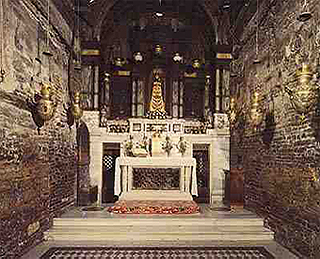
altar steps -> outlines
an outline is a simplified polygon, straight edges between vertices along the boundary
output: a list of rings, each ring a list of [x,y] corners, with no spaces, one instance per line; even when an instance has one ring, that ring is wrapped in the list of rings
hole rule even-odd
[[[180,217],[178,218],[167,217],[143,218],[124,218],[118,217],[114,218],[55,218],[53,228],[46,233],[46,236],[55,241],[110,241],[114,242],[121,241],[222,241],[248,241],[252,240],[259,241],[268,241],[273,240],[273,232],[263,227],[263,220],[258,218],[250,217],[214,218],[201,217],[195,218]]]

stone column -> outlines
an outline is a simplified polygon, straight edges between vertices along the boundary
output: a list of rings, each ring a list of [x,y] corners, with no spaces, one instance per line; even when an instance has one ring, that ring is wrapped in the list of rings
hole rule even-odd
[[[180,167],[180,191],[183,192],[185,191],[185,167],[181,166],[183,167]]]
[[[90,174],[91,180],[93,185],[97,185],[98,187],[98,204],[101,205],[102,201],[102,156],[103,151],[102,142],[100,138],[100,137],[95,138],[94,136],[90,136]]]
[[[179,107],[180,105],[179,110],[180,108],[179,117],[182,118],[183,118],[183,100],[184,86],[182,81],[181,80],[179,84],[180,86],[180,94]]]
[[[122,194],[125,193],[127,193],[128,189],[127,187],[128,179],[128,167],[129,166],[125,165],[121,167],[122,173]]]
[[[220,208],[225,208],[223,201],[224,192],[225,186],[225,177],[224,170],[229,170],[229,142],[230,140],[228,136],[220,136],[214,139],[213,143],[210,147],[210,156],[212,160],[213,169],[210,176],[210,206],[215,209]]]
[[[104,84],[105,89],[105,93],[104,102],[106,106],[106,116],[109,117],[110,117],[111,113],[110,115],[110,75],[109,73],[105,73]]]
[[[144,83],[143,81],[139,79],[138,82],[137,99],[137,116],[139,117],[143,117],[144,115],[144,87]]]
[[[132,84],[132,117],[136,117],[136,105],[137,93],[136,95],[137,91],[137,82],[136,78],[134,78]]]
[[[230,70],[228,69],[223,69],[223,81],[222,79],[223,84],[222,86],[223,92],[223,99],[222,112],[224,113],[229,109],[230,99]]]
[[[95,66],[94,69],[94,99],[93,97],[94,105],[94,109],[98,109],[99,103],[99,66]]]
[[[128,182],[128,192],[131,192],[133,187],[133,168],[132,166],[128,166],[128,173],[127,171],[128,178],[127,176]]]
[[[190,187],[191,171],[191,167],[189,166],[184,166],[186,174],[185,185],[186,188],[185,189],[186,192],[191,193]]]
[[[178,118],[179,112],[179,82],[178,80],[174,80],[173,82],[172,99],[172,114],[173,118]]]
[[[219,109],[220,105],[220,70],[218,67],[216,70],[216,80],[215,87],[216,85],[215,90],[215,113],[219,113],[220,111],[220,107]]]
[[[208,117],[210,108],[209,105],[209,92],[211,80],[210,76],[208,76],[210,75],[206,76],[205,93],[204,110],[205,119],[206,118]]]

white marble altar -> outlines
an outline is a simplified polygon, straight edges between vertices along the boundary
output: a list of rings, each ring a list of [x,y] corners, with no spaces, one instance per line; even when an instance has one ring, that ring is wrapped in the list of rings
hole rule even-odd
[[[197,184],[196,171],[196,160],[193,158],[180,158],[172,157],[174,158],[162,157],[147,157],[143,158],[139,157],[118,157],[116,161],[115,182],[114,193],[116,195],[124,194],[128,192],[132,192],[133,175],[132,174],[133,168],[156,168],[154,167],[163,168],[180,168],[180,193],[190,193],[190,190],[192,195],[198,196]],[[191,191],[190,188],[190,182],[191,184]],[[166,192],[164,189],[162,192]],[[122,181],[122,187],[121,184],[121,179]]]

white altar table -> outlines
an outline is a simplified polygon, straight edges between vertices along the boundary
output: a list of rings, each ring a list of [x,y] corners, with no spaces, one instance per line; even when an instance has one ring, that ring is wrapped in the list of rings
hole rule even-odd
[[[115,179],[114,194],[118,196],[125,193],[132,191],[133,179],[133,168],[180,168],[180,191],[183,192],[190,193],[190,181],[191,183],[191,194],[197,196],[198,196],[197,184],[196,167],[196,159],[194,158],[174,157],[170,158],[166,157],[119,157],[116,159],[115,170]],[[121,184],[121,178],[122,180],[122,187]]]

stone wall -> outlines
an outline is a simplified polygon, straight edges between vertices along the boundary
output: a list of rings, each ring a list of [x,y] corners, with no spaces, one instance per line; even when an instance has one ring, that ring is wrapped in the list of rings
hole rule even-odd
[[[38,243],[43,240],[43,232],[48,229],[52,222],[53,217],[59,215],[64,209],[73,204],[75,199],[76,148],[75,129],[69,130],[63,104],[68,101],[68,87],[69,45],[71,41],[71,31],[53,5],[50,6],[51,28],[50,51],[54,54],[50,61],[50,75],[49,71],[49,61],[42,53],[45,46],[46,10],[46,1],[12,0],[3,0],[4,10],[4,40],[3,67],[6,72],[4,82],[0,84],[0,258],[16,258]],[[26,98],[33,98],[34,94],[40,90],[40,82],[48,83],[51,74],[52,97],[58,105],[54,117],[41,128],[39,134],[26,103]],[[41,63],[35,61],[36,56],[40,59]],[[38,5],[34,5],[37,1]]]
[[[243,167],[245,175],[245,206],[264,216],[266,225],[275,231],[275,238],[278,242],[299,255],[310,258],[319,258],[320,250],[319,234],[320,226],[319,216],[320,210],[320,185],[319,181],[320,149],[318,133],[319,129],[317,105],[308,111],[304,116],[295,109],[291,103],[290,90],[296,91],[299,82],[295,80],[296,71],[301,68],[303,62],[310,65],[313,78],[310,83],[314,86],[319,85],[320,67],[319,63],[320,25],[319,21],[320,7],[317,0],[306,1],[313,16],[309,21],[303,22],[298,21],[297,17],[301,10],[301,4],[305,1],[281,1],[267,0],[262,2],[259,15],[255,15],[245,29],[241,39],[242,47],[238,59],[232,62],[232,77],[231,81],[232,95],[236,100],[236,122],[231,125],[231,167]],[[258,49],[260,64],[252,64],[256,54],[256,25],[259,20]],[[253,97],[255,92],[259,94],[257,116],[252,115],[253,103]]]

